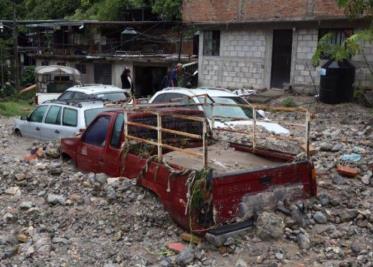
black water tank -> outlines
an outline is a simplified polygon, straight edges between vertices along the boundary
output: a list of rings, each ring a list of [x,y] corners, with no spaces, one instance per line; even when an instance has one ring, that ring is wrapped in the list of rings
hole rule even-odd
[[[320,71],[320,101],[324,103],[331,104],[336,104],[346,102],[350,102],[353,97],[353,86],[355,75],[355,68],[349,61],[345,60],[337,62],[337,61],[330,60],[323,65]]]

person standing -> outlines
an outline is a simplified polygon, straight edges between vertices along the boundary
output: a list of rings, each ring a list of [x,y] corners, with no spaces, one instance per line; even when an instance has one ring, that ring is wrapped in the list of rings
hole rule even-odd
[[[184,87],[185,85],[184,75],[184,71],[183,67],[181,63],[178,63],[175,67],[171,72],[169,82],[170,83],[169,86],[172,87]]]
[[[134,96],[134,88],[131,76],[131,72],[129,68],[127,67],[125,67],[121,75],[122,89],[130,90],[131,96]]]

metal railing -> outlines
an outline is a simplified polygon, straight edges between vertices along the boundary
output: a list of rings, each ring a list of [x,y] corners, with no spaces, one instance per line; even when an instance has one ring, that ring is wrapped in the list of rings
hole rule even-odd
[[[287,125],[305,128],[304,140],[302,141],[303,137],[299,138],[290,136],[272,135],[274,139],[286,141],[294,141],[301,142],[305,145],[305,152],[308,160],[310,156],[310,128],[311,114],[307,109],[301,108],[273,107],[266,105],[240,104],[225,104],[212,102],[208,103],[206,99],[205,103],[195,104],[168,103],[164,104],[142,104],[138,105],[126,104],[124,114],[125,121],[124,125],[125,141],[132,140],[157,146],[158,150],[158,157],[161,161],[163,153],[162,148],[180,152],[186,154],[203,158],[203,166],[207,168],[208,162],[207,130],[208,124],[211,131],[223,131],[252,136],[252,148],[254,152],[258,146],[258,133],[257,128],[258,126],[257,111],[262,110],[280,112],[300,112],[305,113],[305,123],[288,123]],[[212,107],[212,115],[214,107],[219,106],[248,108],[252,110],[253,118],[252,127],[249,127],[247,131],[228,128],[215,127],[215,122],[217,118],[238,119],[230,116],[213,116],[208,120],[200,117],[177,114],[172,114],[168,113],[163,115],[171,116],[175,118],[197,121],[203,123],[203,128],[202,135],[198,135],[162,127],[162,112],[154,112],[155,108],[169,107],[190,108],[203,106],[206,105]],[[193,151],[184,149],[169,145],[163,143],[162,133],[169,133],[185,137],[202,140],[203,146],[203,154]],[[126,109],[133,111],[143,111],[157,116],[157,126],[154,126],[141,123],[128,121],[128,115]],[[157,131],[157,142],[134,136],[128,134],[128,126],[140,127],[152,130]],[[272,123],[276,123],[276,121],[269,121]]]
[[[160,112],[147,112],[156,116],[157,120],[157,126],[154,126],[142,123],[130,121],[129,120],[128,112],[125,109],[124,114],[124,132],[125,142],[132,140],[143,143],[155,146],[157,147],[157,152],[158,160],[162,162],[163,156],[163,148],[164,148],[186,154],[199,157],[203,159],[203,165],[206,169],[208,165],[207,132],[207,122],[206,118],[177,114],[163,114]],[[170,116],[175,118],[188,120],[193,121],[202,122],[202,133],[203,134],[199,135],[177,130],[162,127],[162,115]],[[186,150],[178,147],[163,143],[163,137],[162,133],[168,133],[199,140],[202,140],[202,144],[203,152],[201,153],[189,150]],[[129,126],[133,126],[156,131],[157,133],[157,142],[129,134]]]

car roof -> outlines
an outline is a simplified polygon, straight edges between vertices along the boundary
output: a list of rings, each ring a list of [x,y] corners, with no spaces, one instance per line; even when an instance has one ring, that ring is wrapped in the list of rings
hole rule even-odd
[[[65,91],[83,92],[81,93],[92,94],[102,93],[115,92],[122,92],[126,91],[118,87],[112,85],[94,84],[92,85],[77,85],[69,88]]]
[[[52,100],[43,103],[40,105],[55,105],[67,107],[71,107],[75,108],[86,109],[99,108],[104,107],[104,103],[101,101],[69,101]]]
[[[179,93],[187,95],[192,97],[198,95],[202,95],[206,94],[210,96],[211,97],[237,97],[237,96],[227,89],[212,88],[204,87],[203,87],[192,89],[180,87],[169,87],[157,92],[156,96],[157,95],[165,93]]]

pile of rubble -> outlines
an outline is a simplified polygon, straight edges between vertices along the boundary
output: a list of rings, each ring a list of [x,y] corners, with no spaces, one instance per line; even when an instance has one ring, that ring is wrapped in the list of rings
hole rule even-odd
[[[134,181],[108,177],[104,174],[82,173],[76,170],[72,164],[59,160],[57,144],[44,144],[12,136],[10,119],[0,119],[0,149],[7,152],[0,155],[0,258],[1,264],[22,266],[39,265],[58,266],[62,265],[145,266],[248,266],[256,265],[271,266],[308,266],[312,265],[345,266],[373,266],[373,114],[368,110],[355,105],[330,106],[317,104],[310,107],[315,114],[311,129],[312,145],[317,152],[312,156],[318,173],[318,197],[293,203],[279,202],[275,211],[259,213],[255,228],[240,236],[228,237],[221,246],[217,247],[204,240],[194,239],[192,243],[182,241],[183,230],[173,223],[155,195],[135,185]],[[359,171],[349,177],[337,171],[339,165],[354,168]],[[277,113],[272,115],[280,122],[283,115]],[[285,120],[291,120],[293,116],[290,112]],[[37,155],[31,159],[23,156]],[[26,144],[29,149],[25,154]],[[22,148],[23,155],[18,154]]]

